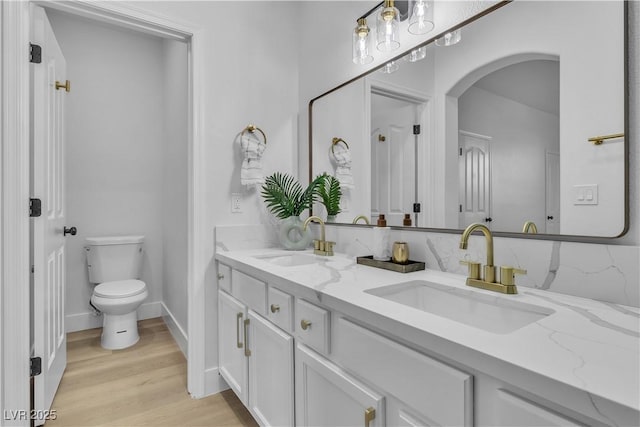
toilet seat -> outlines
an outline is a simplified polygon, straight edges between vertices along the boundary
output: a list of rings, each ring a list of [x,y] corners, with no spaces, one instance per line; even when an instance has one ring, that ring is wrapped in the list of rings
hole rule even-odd
[[[144,293],[146,290],[146,285],[143,281],[137,280],[121,280],[117,281],[105,282],[96,286],[94,289],[94,296],[112,299],[122,298],[135,296]]]

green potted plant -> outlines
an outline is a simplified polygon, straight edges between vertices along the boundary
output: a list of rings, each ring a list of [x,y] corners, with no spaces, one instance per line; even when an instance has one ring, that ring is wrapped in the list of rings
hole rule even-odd
[[[280,241],[287,250],[299,250],[306,249],[311,241],[311,236],[308,230],[303,230],[303,223],[299,216],[304,211],[310,208],[316,199],[319,185],[325,179],[323,174],[315,178],[306,189],[292,176],[285,173],[276,172],[266,178],[262,188],[261,194],[270,212],[282,220],[280,225],[279,236]]]
[[[331,175],[323,174],[324,179],[320,183],[317,190],[318,195],[327,212],[327,222],[334,222],[337,215],[341,212],[340,201],[342,194],[339,180]]]

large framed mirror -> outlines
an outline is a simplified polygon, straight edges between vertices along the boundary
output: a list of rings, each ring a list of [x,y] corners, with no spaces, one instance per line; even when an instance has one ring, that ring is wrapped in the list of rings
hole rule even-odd
[[[536,234],[536,238],[572,240],[619,237],[628,228],[628,201],[627,78],[627,9],[624,1],[583,1],[565,2],[516,1],[500,3],[493,11],[471,20],[461,30],[461,40],[455,45],[441,46],[431,41],[412,47],[395,61],[399,68],[391,73],[384,65],[310,100],[310,178],[326,172],[343,181],[342,210],[335,223],[350,224],[356,216],[365,215],[373,225],[380,214],[385,214],[388,225],[423,228],[455,233],[474,222],[483,222],[498,235]],[[419,47],[427,52],[423,59],[412,63],[408,57]],[[346,168],[341,155],[352,159]],[[322,206],[316,206],[313,211],[322,214]]]

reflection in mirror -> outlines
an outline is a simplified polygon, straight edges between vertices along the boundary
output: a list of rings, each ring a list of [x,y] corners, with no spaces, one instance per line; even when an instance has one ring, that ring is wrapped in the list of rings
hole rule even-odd
[[[390,226],[402,226],[409,215],[413,227],[463,229],[472,222],[483,222],[494,231],[615,237],[626,228],[625,145],[624,135],[608,139],[598,146],[588,138],[625,132],[624,71],[624,3],[619,1],[573,2],[516,2],[506,5],[464,27],[462,40],[454,46],[426,45],[424,59],[410,63],[410,50],[394,73],[373,72],[312,101],[311,164],[313,176],[323,172],[334,174],[337,166],[327,153],[334,137],[347,141],[351,157],[352,186],[344,191],[342,212],[335,221],[349,224],[358,214],[370,217],[373,224],[380,213],[385,215]]]

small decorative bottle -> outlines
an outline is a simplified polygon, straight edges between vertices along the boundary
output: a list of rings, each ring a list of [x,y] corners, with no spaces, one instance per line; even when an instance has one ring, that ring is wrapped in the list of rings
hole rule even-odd
[[[377,221],[377,226],[373,228],[373,259],[381,261],[388,261],[390,258],[390,227],[387,227],[387,223],[384,214],[380,214]]]
[[[404,214],[403,225],[404,226],[412,226],[412,222],[411,215],[407,213],[408,214]]]

